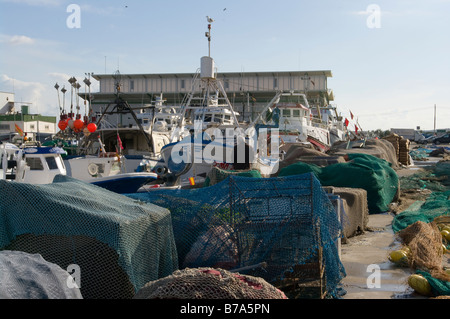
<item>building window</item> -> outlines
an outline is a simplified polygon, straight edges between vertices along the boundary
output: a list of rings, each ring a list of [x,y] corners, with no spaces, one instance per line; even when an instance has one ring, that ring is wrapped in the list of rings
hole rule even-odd
[[[130,90],[131,92],[134,91],[134,80],[130,80]]]
[[[278,87],[278,82],[277,78],[274,78],[273,81],[273,85],[274,89],[277,89]]]
[[[229,89],[229,79],[225,79],[224,82],[224,87],[225,89]]]
[[[185,81],[186,80],[182,79],[180,84],[181,88],[181,89],[185,89]]]

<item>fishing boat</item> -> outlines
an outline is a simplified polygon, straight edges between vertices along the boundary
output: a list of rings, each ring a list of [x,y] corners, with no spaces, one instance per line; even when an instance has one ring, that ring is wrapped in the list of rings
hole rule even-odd
[[[61,155],[67,153],[59,147],[33,147],[21,148],[11,143],[2,143],[0,146],[1,158],[0,173],[1,179],[33,184],[46,184],[51,183],[56,175],[66,175],[66,169],[63,161]]]
[[[328,105],[324,107],[320,107],[320,115],[316,114],[319,113],[313,109],[312,111],[314,116],[319,117],[323,124],[325,124],[330,132],[330,139],[331,145],[339,141],[344,141],[348,139],[348,135],[347,128],[345,125],[343,117],[337,113],[337,107],[332,105]]]
[[[327,126],[320,121],[315,119],[311,108],[305,94],[291,91],[281,93],[279,101],[270,106],[271,114],[271,122],[268,124],[279,129],[279,135],[282,143],[310,143],[315,148],[320,151],[325,152],[330,149],[331,143],[330,131]]]
[[[63,160],[62,155],[67,155],[66,151],[59,147],[39,147],[37,146],[22,148],[10,143],[2,143],[0,146],[1,157],[0,172],[1,179],[33,184],[47,184],[52,183],[55,175],[67,175],[104,188],[117,193],[134,193],[142,186],[153,181],[157,178],[157,174],[144,172],[134,173],[122,173],[120,169],[120,159],[116,157],[85,157],[75,158],[68,160]],[[88,167],[87,172],[82,169]]]
[[[214,166],[224,169],[233,170],[248,170],[258,156],[260,168],[271,166],[267,171],[275,166],[279,158],[272,161],[260,161],[267,156],[266,152],[257,153],[258,136],[251,127],[241,125],[238,120],[239,113],[235,111],[227,96],[222,83],[217,77],[214,59],[209,55],[203,56],[200,61],[200,68],[194,77],[192,89],[182,102],[180,111],[181,115],[178,125],[171,137],[171,143],[164,146],[161,150],[160,159],[153,169],[164,183],[164,187],[190,187],[204,182],[208,174]],[[192,135],[180,138],[179,132],[187,129]],[[208,24],[208,31],[206,35],[210,43],[211,24]],[[193,88],[202,88],[201,93],[197,93]],[[278,99],[274,98],[271,103]]]
[[[162,147],[170,143],[172,136],[177,129],[177,135],[182,138],[190,133],[186,129],[178,130],[178,124],[182,115],[175,106],[169,106],[165,105],[162,95],[158,96],[151,104],[143,105],[139,112],[132,109],[127,102],[120,96],[120,77],[116,75],[116,99],[110,103],[107,107],[98,114],[97,129],[94,134],[83,137],[80,143],[80,154],[93,155],[97,155],[103,152],[110,153],[116,152],[124,156],[125,172],[135,172],[144,161],[148,166],[153,167],[159,159]],[[117,117],[124,117],[123,114],[128,114],[131,121],[124,123],[117,123]]]
[[[107,189],[117,193],[134,193],[145,184],[153,182],[157,179],[157,174],[150,172],[128,172],[124,171],[124,162],[126,158],[114,152],[109,153],[101,153],[97,156],[91,155],[73,156],[65,158],[64,161],[67,171],[67,175],[72,177]]]

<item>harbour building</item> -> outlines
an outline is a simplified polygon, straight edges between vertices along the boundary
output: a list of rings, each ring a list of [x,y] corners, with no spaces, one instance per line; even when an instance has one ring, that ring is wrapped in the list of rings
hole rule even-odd
[[[56,121],[56,116],[45,116],[38,114],[31,114],[29,111],[31,103],[21,102],[15,102],[14,93],[6,92],[0,92],[0,139],[3,141],[9,141],[19,143],[25,141],[34,141],[38,140],[42,142],[47,137],[56,133],[57,124]]]
[[[331,70],[320,70],[318,71],[287,71],[265,72],[232,72],[216,73],[216,78],[221,82],[228,97],[235,111],[239,112],[241,121],[252,121],[275,95],[277,91],[293,91],[306,94],[311,108],[328,106],[334,100],[333,91],[328,88],[328,78],[332,77]],[[99,91],[91,94],[91,103],[93,111],[98,114],[116,99],[117,83],[120,83],[120,97],[126,101],[135,112],[139,113],[145,105],[149,105],[161,96],[168,106],[180,106],[184,98],[192,91],[196,94],[201,92],[201,88],[195,80],[200,73],[170,73],[148,74],[121,74],[117,72],[113,74],[92,74],[93,78],[99,82]],[[133,122],[131,115],[122,114],[114,120],[118,126],[126,126]],[[80,93],[81,98],[86,99],[86,93]],[[192,86],[197,83],[197,87]]]

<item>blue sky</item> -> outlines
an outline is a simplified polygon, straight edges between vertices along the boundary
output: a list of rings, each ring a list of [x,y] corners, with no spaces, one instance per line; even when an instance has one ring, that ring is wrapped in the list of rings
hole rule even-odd
[[[207,28],[206,15],[213,17],[211,54],[220,72],[331,70],[333,75],[327,84],[336,97],[334,103],[345,117],[351,110],[364,130],[420,127],[427,130],[434,128],[434,105],[436,104],[438,128],[450,128],[450,17],[450,0],[385,0],[381,1],[341,0],[282,0],[276,1],[270,0],[146,0],[101,1],[53,0],[0,0],[0,91],[15,92],[17,101],[32,102],[31,112],[57,116],[59,110],[55,83],[68,86],[69,77],[74,76],[81,81],[88,72],[113,74],[118,68],[121,73],[154,73],[195,72],[200,64],[200,57],[208,53],[205,32]],[[80,6],[80,28],[69,28],[66,21],[73,12],[66,12],[70,3]],[[91,90],[98,91],[98,84],[94,83]]]

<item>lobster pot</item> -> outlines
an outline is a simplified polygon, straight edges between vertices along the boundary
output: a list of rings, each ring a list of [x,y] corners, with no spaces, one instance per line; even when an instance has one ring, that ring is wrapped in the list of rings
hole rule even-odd
[[[209,78],[211,79],[215,78],[214,69],[214,61],[211,57],[205,56],[201,58],[201,78],[205,78],[205,79]]]
[[[144,204],[97,186],[59,174],[51,184],[36,185],[24,183],[16,183],[0,180],[0,251],[19,251],[30,254],[39,254],[45,261],[58,265],[79,280],[81,296],[85,299],[130,299],[146,282],[167,276],[178,268],[177,256],[170,214],[168,210],[149,203]]]

